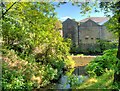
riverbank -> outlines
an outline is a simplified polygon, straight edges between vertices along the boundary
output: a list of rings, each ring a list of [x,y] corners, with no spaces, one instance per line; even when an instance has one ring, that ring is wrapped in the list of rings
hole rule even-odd
[[[84,66],[85,66],[90,62],[98,56],[87,56],[81,55],[75,56],[73,55],[71,56],[75,63],[75,67]]]

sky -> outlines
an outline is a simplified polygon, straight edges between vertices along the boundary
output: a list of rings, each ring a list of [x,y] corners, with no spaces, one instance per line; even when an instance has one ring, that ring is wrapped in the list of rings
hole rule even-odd
[[[57,12],[57,18],[62,21],[66,20],[67,18],[76,19],[74,20],[79,21],[83,19],[88,18],[89,15],[88,14],[84,15],[80,14],[80,8],[77,6],[73,6],[69,1],[68,3],[61,5],[59,5],[61,6],[57,8],[56,7],[55,12]],[[105,17],[104,13],[102,11],[98,13],[92,11],[90,14],[90,17]]]

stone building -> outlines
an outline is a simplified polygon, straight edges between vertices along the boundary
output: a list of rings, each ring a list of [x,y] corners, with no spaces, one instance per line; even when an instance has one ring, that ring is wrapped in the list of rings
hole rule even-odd
[[[66,38],[70,38],[74,44],[78,45],[78,24],[75,20],[71,19],[68,18],[68,19],[61,24],[63,24],[62,28],[63,27],[62,31],[63,29],[63,37]]]
[[[82,20],[78,22],[74,21],[76,20],[69,19],[69,18],[62,23],[63,25],[63,37],[66,38],[71,38],[72,42],[76,44],[77,45],[81,46],[83,49],[87,49],[87,47],[89,47],[93,45],[93,46],[95,45],[97,40],[100,39],[110,41],[114,40],[113,35],[111,32],[108,32],[104,24],[110,19],[106,17],[89,17],[91,18],[87,18]]]

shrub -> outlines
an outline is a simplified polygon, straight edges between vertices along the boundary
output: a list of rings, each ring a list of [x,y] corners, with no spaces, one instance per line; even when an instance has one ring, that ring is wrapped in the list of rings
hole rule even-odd
[[[106,50],[113,49],[113,48],[117,48],[117,43],[116,42],[112,42],[104,40],[99,40],[96,42],[100,45],[100,49],[102,53],[103,52]]]
[[[55,17],[54,6],[50,3],[40,3],[42,2],[34,3],[19,3],[19,2],[15,4],[14,5],[8,13],[6,13],[6,14],[2,20],[2,30],[1,32],[3,36],[3,42],[4,40],[3,46],[5,47],[6,46],[5,50],[2,50],[4,55],[3,58],[6,58],[8,62],[5,61],[6,59],[3,60],[6,62],[2,64],[8,65],[8,66],[4,66],[3,69],[4,68],[3,72],[7,71],[5,70],[14,70],[15,72],[12,77],[12,71],[8,74],[9,73],[5,73],[5,75],[3,75],[3,84],[4,82],[11,85],[7,87],[6,86],[8,85],[3,85],[3,88],[15,88],[13,84],[15,82],[11,79],[5,78],[10,75],[13,79],[16,78],[20,78],[19,83],[21,84],[16,83],[14,84],[18,84],[18,88],[22,87],[25,82],[27,84],[30,80],[30,84],[34,84],[29,86],[35,87],[39,87],[47,85],[50,81],[54,79],[58,79],[58,78],[62,72],[62,70],[65,66],[65,62],[64,61],[68,59],[67,56],[69,53],[69,47],[70,45],[69,40],[64,40],[61,36],[57,28],[56,23],[56,22],[60,21]],[[5,7],[10,7],[12,3],[4,3]],[[12,64],[20,65],[18,66],[8,67],[10,65],[14,65]],[[25,63],[27,62],[27,64],[25,65],[21,65]],[[22,75],[23,75],[19,77],[17,74]],[[34,79],[33,81],[30,79]],[[39,8],[40,10],[37,9]],[[35,14],[32,13],[34,12]],[[20,67],[21,69],[18,68]]]
[[[117,50],[115,49],[112,49],[108,50],[104,51],[104,52],[103,56],[99,56],[97,57],[87,65],[86,69],[89,75],[92,76],[101,76],[104,72],[105,74],[106,70],[115,70],[116,68],[116,61],[119,59],[116,58]]]
[[[15,50],[11,50],[1,49],[2,53],[3,53],[2,72],[3,73],[2,78],[2,88],[3,90],[8,89],[29,89],[27,90],[31,89],[38,88],[46,85],[51,82],[49,81],[55,79],[55,77],[57,74],[57,68],[56,70],[52,68],[52,66],[48,63],[47,65],[43,65],[39,63],[33,62],[29,62],[25,60],[23,60],[16,55],[14,51]]]
[[[70,52],[74,54],[82,53],[87,54],[99,54],[104,52],[105,50],[117,48],[117,43],[116,42],[112,42],[104,40],[97,40],[96,44],[92,45],[94,44],[85,44],[89,46],[86,48],[87,50],[82,49],[82,45],[84,44],[80,44],[79,46],[72,45],[71,48]]]
[[[75,64],[75,63],[72,58],[71,56],[67,56],[67,60],[66,58],[65,62],[66,66],[65,64],[66,68],[74,68]]]
[[[73,74],[71,75],[67,78],[67,83],[65,84],[70,84],[70,86],[72,89],[76,88],[82,84],[82,82],[83,82],[88,78],[85,76],[80,75],[82,76],[78,76]]]

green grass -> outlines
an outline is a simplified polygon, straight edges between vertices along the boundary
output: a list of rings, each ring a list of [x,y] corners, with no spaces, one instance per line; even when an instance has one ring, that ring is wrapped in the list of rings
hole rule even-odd
[[[78,88],[81,89],[113,89],[113,84],[112,86],[114,77],[114,72],[115,71],[111,70],[107,72],[101,76],[100,77],[90,78],[81,84]]]

